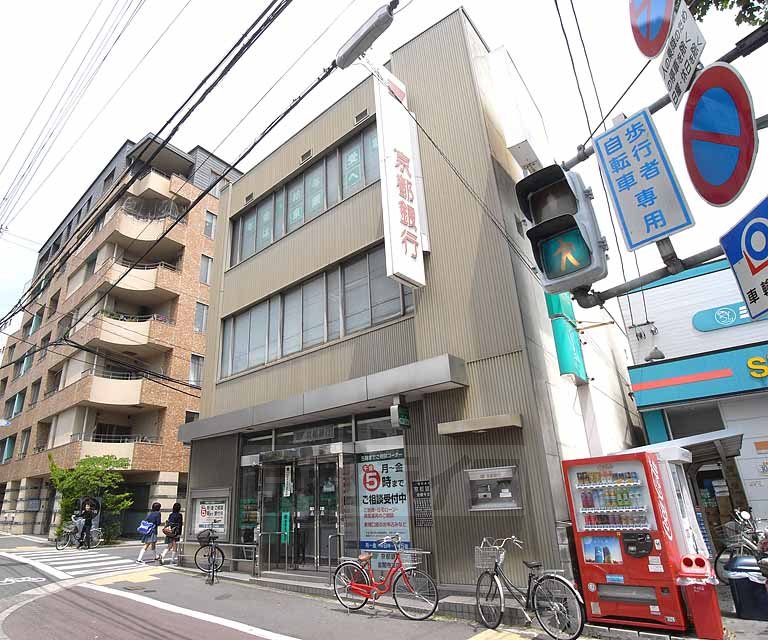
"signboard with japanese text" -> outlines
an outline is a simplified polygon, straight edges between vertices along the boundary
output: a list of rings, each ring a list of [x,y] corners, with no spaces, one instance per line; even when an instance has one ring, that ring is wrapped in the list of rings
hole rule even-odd
[[[594,144],[604,182],[610,193],[628,251],[632,251],[693,226],[694,221],[648,110],[642,110],[596,138]]]
[[[225,536],[227,529],[227,501],[224,499],[196,499],[196,508],[195,533],[210,529],[214,531],[220,536]]]
[[[673,23],[671,31],[662,59],[660,70],[666,89],[675,109],[679,107],[683,96],[689,87],[694,75],[706,42],[686,3],[681,2]]]
[[[411,547],[410,539],[408,487],[406,477],[404,449],[396,449],[361,454],[357,455],[359,515],[360,530],[359,535],[360,548],[378,550],[377,541],[387,536],[400,534],[404,547]]]
[[[730,264],[742,293],[750,318],[757,319],[768,313],[768,198],[766,198],[720,239],[720,243]]]
[[[414,523],[416,527],[433,527],[433,510],[431,484],[431,480],[412,481],[412,486],[414,505]]]
[[[377,80],[374,84],[381,184],[387,275],[409,287],[422,287],[426,284],[424,266],[421,222],[423,203],[419,201],[420,190],[417,186],[417,155],[413,146],[418,143],[412,137],[411,117],[407,110],[407,93],[404,85],[383,67],[378,67],[373,70]]]

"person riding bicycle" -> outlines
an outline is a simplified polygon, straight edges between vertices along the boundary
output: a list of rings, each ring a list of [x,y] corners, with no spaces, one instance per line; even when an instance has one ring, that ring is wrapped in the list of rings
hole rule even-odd
[[[91,543],[91,531],[93,520],[96,514],[91,503],[87,501],[84,505],[83,510],[78,514],[83,522],[80,532],[78,544],[78,549],[82,548],[85,543],[86,549],[90,549]]]

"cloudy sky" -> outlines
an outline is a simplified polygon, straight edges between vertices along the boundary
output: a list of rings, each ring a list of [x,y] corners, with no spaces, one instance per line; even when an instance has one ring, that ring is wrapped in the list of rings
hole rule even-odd
[[[9,309],[32,274],[37,246],[44,242],[126,137],[138,141],[147,131],[157,131],[188,93],[268,3],[239,0],[146,0],[100,69],[19,199],[9,231],[0,241],[0,310]],[[185,150],[199,144],[229,159],[236,157],[262,128],[333,58],[337,49],[383,0],[295,0],[174,138],[173,144]],[[5,163],[43,95],[50,88],[50,94],[0,177],[0,191],[4,194],[90,42],[113,8],[133,10],[141,0],[82,0],[65,3],[48,0],[5,4],[0,36],[5,86],[0,133],[0,166]],[[554,155],[560,161],[571,157],[588,132],[553,0],[465,0],[464,7],[491,48],[506,47],[527,82],[542,114]],[[604,109],[611,106],[645,62],[631,38],[626,0],[573,0]],[[768,171],[768,153],[759,153],[750,182],[738,200],[726,209],[707,206],[689,183],[680,143],[683,106],[677,111],[668,106],[654,118],[696,220],[696,227],[673,237],[679,255],[686,256],[716,244],[720,235],[764,198]],[[359,65],[335,74],[239,167],[245,170],[360,80],[368,73]],[[390,52],[463,3],[453,0],[405,0],[393,26],[374,46],[373,58],[384,61]],[[735,26],[733,13],[712,12],[700,26],[707,41],[703,63],[713,62],[753,29]],[[768,112],[768,87],[764,75],[768,54],[767,47],[734,63],[750,87],[757,115]],[[629,115],[664,95],[657,59],[648,68],[616,110]],[[599,288],[618,283],[622,278],[594,157],[579,168],[587,184],[595,187],[595,206],[611,246],[610,277]],[[569,0],[559,0],[594,128],[600,120]],[[221,141],[261,96],[328,26],[332,25],[222,146]],[[179,17],[100,116],[92,120],[157,38],[181,10]],[[50,83],[93,11],[95,17],[56,84]],[[636,252],[641,272],[660,265],[655,246]],[[634,256],[626,254],[627,278],[637,275]]]

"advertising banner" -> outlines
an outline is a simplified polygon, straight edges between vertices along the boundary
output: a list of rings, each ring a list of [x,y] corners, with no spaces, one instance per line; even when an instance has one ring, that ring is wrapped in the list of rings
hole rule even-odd
[[[227,501],[223,499],[197,499],[195,533],[210,529],[214,531],[220,536],[225,536],[227,527],[226,522]]]

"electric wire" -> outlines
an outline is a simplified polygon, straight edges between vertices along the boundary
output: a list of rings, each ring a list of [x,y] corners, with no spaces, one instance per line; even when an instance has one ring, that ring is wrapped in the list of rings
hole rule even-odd
[[[590,121],[584,97],[578,77],[574,59],[569,40],[564,24],[558,0],[554,0],[554,4],[556,9],[560,25],[566,45],[573,73],[576,80],[576,85],[583,109],[588,131],[591,129]]]
[[[603,113],[602,106],[594,77],[588,52],[582,33],[574,3],[574,0],[570,0],[570,2],[579,37],[589,73],[589,75],[601,118],[601,123],[598,127],[602,126],[604,131],[608,131],[605,122],[608,116]],[[611,204],[607,191],[604,180],[600,180],[608,212],[619,257],[623,280],[627,282],[625,267]],[[628,309],[630,317],[631,325],[635,324],[630,296],[627,296]],[[641,292],[645,318],[648,322],[648,315],[644,291],[641,286]],[[640,274],[639,264],[636,251],[633,255],[639,278]],[[630,83],[630,88],[635,81],[639,75]]]
[[[62,247],[62,253],[56,258],[57,264],[51,262],[38,272],[29,287],[22,295],[19,301],[0,321],[0,325],[17,313],[18,305],[23,303],[25,296],[33,296],[35,287],[53,273],[62,269],[68,259],[86,240],[90,232],[97,225],[99,216],[110,209],[138,178],[141,173],[171,140],[175,130],[160,140],[158,147],[147,160],[143,157],[148,145],[138,153],[130,166],[125,169],[120,180],[113,184],[107,196],[102,195],[101,204],[91,210],[89,220],[81,226],[81,231],[77,241],[66,253],[63,249],[74,237],[69,238]],[[251,38],[246,42],[252,32],[278,1],[272,0],[228,51],[205,76],[155,135],[155,139],[159,139],[163,132],[175,119],[199,91],[236,50],[240,47],[241,57],[263,33],[262,29],[256,38]],[[231,68],[230,66],[222,70],[210,85],[214,87],[224,78]],[[281,11],[289,5],[292,0],[283,0]],[[198,106],[199,102],[189,109],[187,116]],[[131,176],[127,182],[120,182],[125,175]],[[271,25],[274,20],[270,20],[267,26]]]
[[[65,159],[69,157],[71,153],[124,87],[143,63],[144,63],[149,55],[170,30],[187,8],[191,4],[192,0],[188,0],[171,20],[148,49],[144,53],[140,59],[129,72],[116,89],[101,107],[97,113],[80,133],[69,147],[61,156],[53,166],[46,176],[38,183],[33,192],[17,210],[16,215],[19,215],[30,203],[43,187]]]

